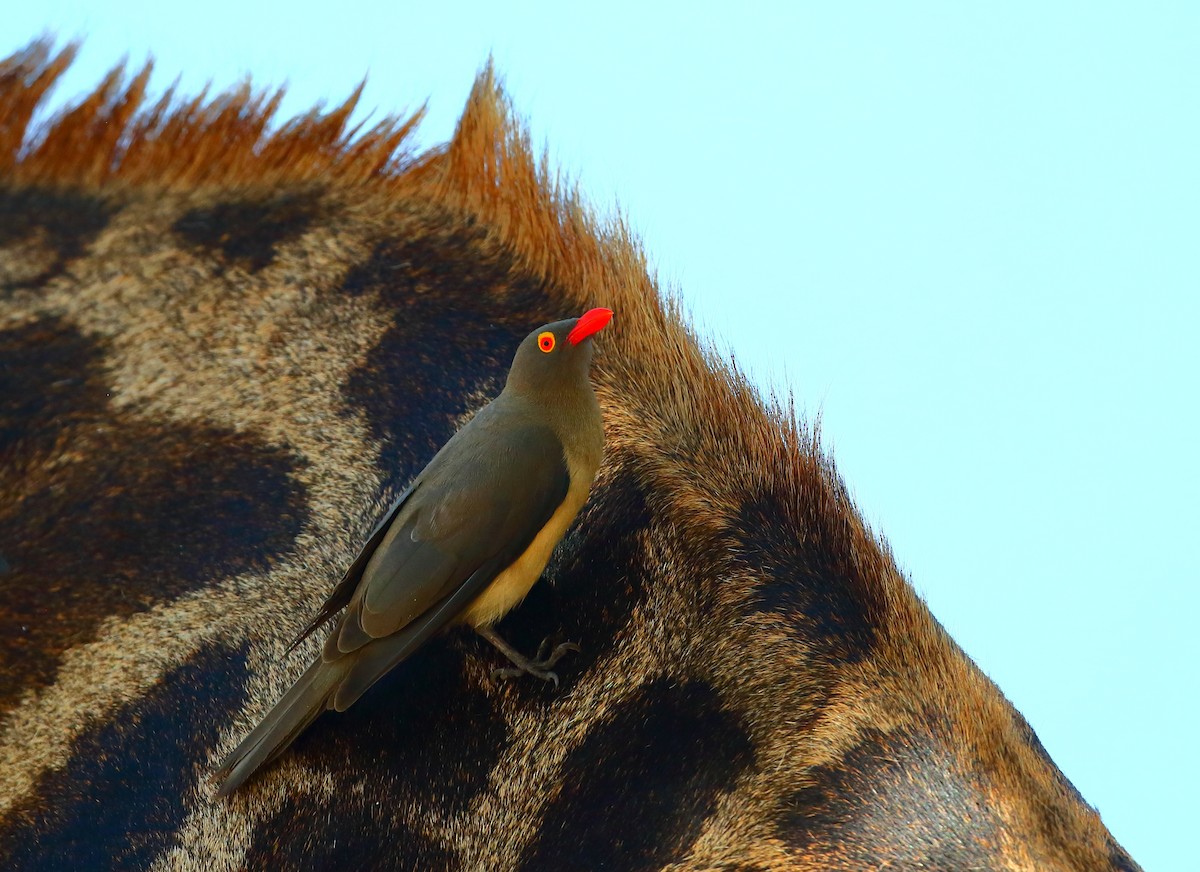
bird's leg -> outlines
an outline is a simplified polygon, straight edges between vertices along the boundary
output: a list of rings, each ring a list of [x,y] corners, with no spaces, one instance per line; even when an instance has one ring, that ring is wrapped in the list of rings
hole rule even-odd
[[[553,683],[557,689],[559,678],[550,668],[568,651],[580,652],[578,644],[567,642],[559,644],[547,655],[550,642],[549,638],[544,640],[539,648],[536,659],[532,660],[521,654],[506,642],[490,627],[476,627],[476,632],[498,649],[516,668],[498,668],[493,671],[493,677],[514,678],[524,674],[529,674]]]

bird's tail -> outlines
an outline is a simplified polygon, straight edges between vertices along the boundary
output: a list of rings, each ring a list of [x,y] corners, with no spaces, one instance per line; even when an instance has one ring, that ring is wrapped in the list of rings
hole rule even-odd
[[[217,796],[225,796],[233,792],[256,772],[280,754],[323,712],[329,707],[329,701],[346,675],[348,665],[342,662],[325,662],[319,657],[261,721],[225,759],[211,777],[217,788]]]

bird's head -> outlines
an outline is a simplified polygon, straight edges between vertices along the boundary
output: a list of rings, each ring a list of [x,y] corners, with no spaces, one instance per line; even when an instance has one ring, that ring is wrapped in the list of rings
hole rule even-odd
[[[589,369],[592,356],[592,337],[606,326],[614,314],[608,308],[593,308],[578,318],[562,320],[541,326],[529,334],[519,346],[509,373],[506,389],[537,393],[552,392],[587,386]]]

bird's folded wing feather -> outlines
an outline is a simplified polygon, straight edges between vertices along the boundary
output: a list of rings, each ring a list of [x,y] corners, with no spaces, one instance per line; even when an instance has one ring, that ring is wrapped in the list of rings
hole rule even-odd
[[[560,441],[547,426],[528,424],[504,429],[501,439],[487,426],[459,431],[454,452],[443,452],[431,463],[369,558],[345,614],[327,641],[323,655],[327,662],[401,630],[453,593],[462,608],[527,548],[564,500],[571,481]],[[461,608],[450,614],[439,608],[438,626],[456,618]],[[477,571],[486,565],[494,568],[487,573]]]
[[[387,512],[374,528],[365,545],[316,614],[288,646],[287,651],[292,651],[304,640],[349,604],[370,558],[380,544],[401,508],[419,484],[419,479],[411,485],[392,503]]]

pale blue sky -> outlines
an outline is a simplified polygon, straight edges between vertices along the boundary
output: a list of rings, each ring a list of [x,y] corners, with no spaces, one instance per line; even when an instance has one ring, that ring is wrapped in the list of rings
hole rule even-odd
[[[1192,869],[1196,764],[1200,486],[1200,390],[1200,3],[1004,2],[784,4],[732,11],[728,4],[684,4],[669,10],[624,1],[576,12],[561,4],[365,4],[208,2],[201,4],[42,1],[7,8],[0,49],[4,55],[46,30],[88,38],[80,61],[57,94],[60,100],[94,83],[119,56],[157,57],[156,92],[180,75],[185,93],[252,74],[258,84],[292,83],[287,111],[342,98],[369,72],[364,105],[390,113],[431,101],[422,143],[446,139],[477,70],[490,52],[534,134],[603,211],[618,203],[640,233],[664,283],[680,294],[699,326],[764,384],[793,390],[800,410],[822,417],[825,440],[870,524],[884,533],[934,613],[1034,725],[1053,757],[1147,870]]]

